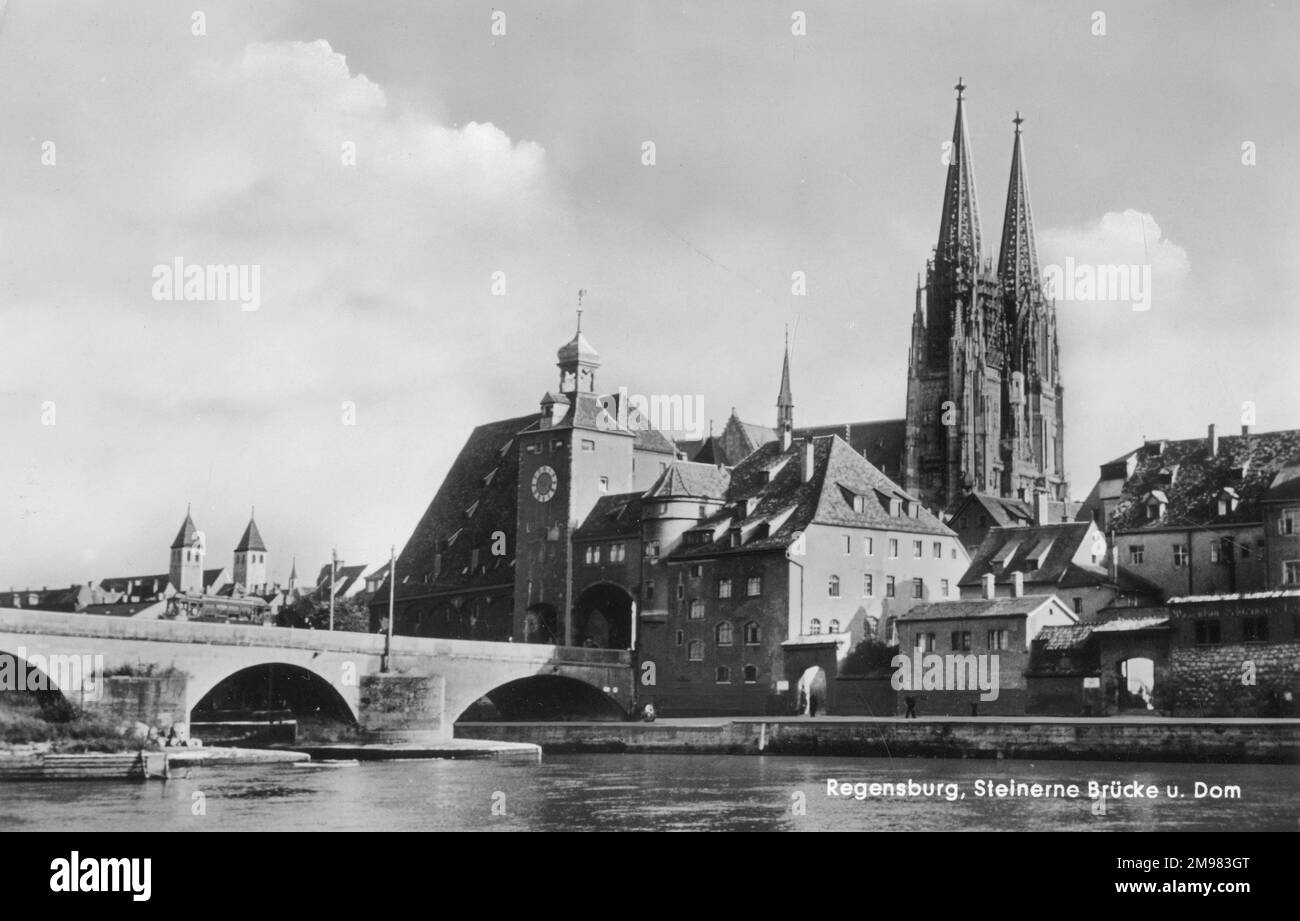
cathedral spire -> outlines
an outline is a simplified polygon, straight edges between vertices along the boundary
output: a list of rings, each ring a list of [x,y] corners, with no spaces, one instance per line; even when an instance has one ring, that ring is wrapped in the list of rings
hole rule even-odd
[[[1017,111],[1013,122],[1015,126],[1013,154],[999,256],[998,274],[1004,288],[1018,311],[1025,298],[1039,289],[1040,277],[1032,215],[1022,146],[1021,125],[1024,120]]]
[[[786,326],[782,378],[777,403],[777,430],[782,443],[783,449],[788,448],[793,430],[793,401],[790,383],[789,330]]]
[[[951,264],[964,264],[973,272],[978,271],[981,260],[981,234],[974,174],[964,117],[964,84],[960,77],[955,87],[957,94],[957,106],[949,158],[940,230],[936,251],[940,259]]]

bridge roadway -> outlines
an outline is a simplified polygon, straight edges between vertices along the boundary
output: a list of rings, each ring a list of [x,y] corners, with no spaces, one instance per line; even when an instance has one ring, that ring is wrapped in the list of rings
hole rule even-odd
[[[563,679],[581,683],[625,712],[632,706],[633,676],[629,651],[546,645],[394,636],[387,671],[383,669],[386,638],[382,635],[184,621],[149,620],[7,608],[0,608],[0,652],[45,664],[53,684],[66,669],[53,656],[101,656],[106,673],[129,666],[140,674],[142,665],[175,672],[151,691],[141,692],[138,678],[106,679],[101,687],[59,689],[75,703],[91,708],[100,707],[120,715],[131,708],[129,700],[157,699],[138,719],[188,721],[191,710],[222,681],[246,669],[268,665],[298,666],[330,685],[362,728],[391,736],[406,733],[434,739],[451,738],[454,721],[478,699],[513,682]],[[525,693],[529,685],[520,684],[515,691]]]

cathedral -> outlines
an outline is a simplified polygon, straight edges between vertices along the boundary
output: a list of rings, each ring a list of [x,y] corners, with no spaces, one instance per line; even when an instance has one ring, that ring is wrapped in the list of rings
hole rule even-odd
[[[909,360],[903,485],[933,508],[948,510],[969,492],[1030,501],[1040,492],[1052,500],[1065,500],[1063,397],[1054,303],[1046,298],[1038,260],[1024,158],[1020,115],[1016,116],[1009,185],[996,267],[984,255],[974,172],[963,109],[963,84],[958,80],[956,110],[938,240],[921,286],[918,279]]]

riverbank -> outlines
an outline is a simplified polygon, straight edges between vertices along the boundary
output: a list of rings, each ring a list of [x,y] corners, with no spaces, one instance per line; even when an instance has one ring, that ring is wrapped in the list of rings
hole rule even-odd
[[[1034,717],[974,718],[751,717],[660,720],[654,723],[572,722],[538,723],[457,723],[456,738],[535,743],[546,753],[647,753],[949,758],[1214,763],[1300,764],[1300,720],[1129,718],[1040,718]]]
[[[51,743],[36,743],[29,745],[16,745],[0,750],[0,781],[31,780],[141,780],[166,777],[170,772],[208,765],[263,765],[311,761],[310,756],[302,752],[231,748],[146,748],[129,751],[68,753],[57,751]]]

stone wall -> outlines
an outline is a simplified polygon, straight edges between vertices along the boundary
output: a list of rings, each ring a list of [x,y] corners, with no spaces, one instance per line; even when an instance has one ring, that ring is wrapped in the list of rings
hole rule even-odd
[[[141,677],[113,676],[102,679],[102,694],[98,700],[85,699],[80,704],[88,711],[121,722],[142,722],[152,726],[168,727],[174,722],[188,722],[188,711],[186,706],[187,676],[182,673],[170,673],[162,676]]]
[[[1300,642],[1287,643],[1237,644],[1175,648],[1171,654],[1171,674],[1168,681],[1168,702],[1176,716],[1300,717]]]

